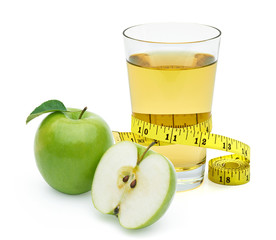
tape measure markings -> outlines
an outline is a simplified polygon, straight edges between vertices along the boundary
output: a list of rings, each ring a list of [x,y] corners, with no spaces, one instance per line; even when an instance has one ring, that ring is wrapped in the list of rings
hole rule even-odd
[[[202,125],[206,125],[206,123],[210,122],[211,120],[204,121],[203,124],[194,125],[191,131],[191,127],[183,128],[173,128],[161,126],[153,124],[137,119],[133,118],[133,124],[132,133],[136,133],[141,136],[162,141],[169,143],[173,143],[180,144],[196,146],[201,147],[217,149],[244,155],[245,157],[249,157],[248,150],[249,150],[249,146],[237,140],[220,135],[216,134],[212,134],[205,132],[201,131],[197,131]],[[217,147],[217,137],[219,137],[220,144],[222,144],[222,147]],[[185,141],[182,136],[181,131],[182,129],[184,134],[186,131],[186,136]],[[159,128],[164,129],[164,135],[160,134]],[[154,135],[153,131],[148,131],[155,128],[156,128],[156,132]],[[233,151],[233,142],[235,142],[236,146]],[[179,134],[174,134],[174,131],[179,131]],[[193,137],[188,137],[193,133]],[[190,141],[194,140],[193,145]],[[209,143],[209,142],[213,140],[213,143]],[[205,127],[206,132],[206,126]]]
[[[136,118],[132,117],[131,132],[113,132],[114,138],[116,142],[127,140],[138,143],[142,145],[148,145],[153,141],[155,141],[157,146],[161,146],[171,144],[179,144],[200,147],[215,149],[233,153],[233,154],[216,158],[209,160],[209,179],[214,182],[227,185],[236,185],[243,184],[249,181],[249,177],[250,147],[244,143],[237,140],[209,132],[212,127],[212,122],[210,118],[204,122],[191,126],[180,128],[175,128],[149,123]],[[242,175],[244,170],[244,176],[240,176]]]

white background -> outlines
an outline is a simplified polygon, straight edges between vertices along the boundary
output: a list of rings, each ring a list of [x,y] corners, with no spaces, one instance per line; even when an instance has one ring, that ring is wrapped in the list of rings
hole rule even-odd
[[[0,85],[1,122],[0,145],[0,182],[1,186],[0,209],[0,239],[190,239],[250,239],[254,238],[275,239],[275,157],[273,148],[275,148],[275,56],[275,8],[273,1],[235,0],[230,1],[212,0],[187,1],[183,0],[146,0],[134,1],[120,0],[114,1],[30,0],[21,1],[4,0],[0,1]],[[123,30],[129,26],[149,22],[196,22],[215,26],[222,30],[222,35],[213,103],[213,132],[240,140],[251,146],[251,182],[241,186],[223,186],[212,183],[206,178],[202,186],[194,190],[176,194],[171,206],[163,217],[153,225],[141,230],[126,230],[121,227],[115,217],[103,215],[95,210],[92,204],[90,193],[74,196],[62,194],[49,187],[42,178],[36,166],[33,151],[33,143],[35,132],[44,116],[39,117],[26,125],[25,120],[28,114],[41,103],[50,99],[59,99],[68,107],[82,108],[87,105],[89,110],[98,114],[105,119],[113,130],[130,130],[130,100],[122,34]],[[212,149],[208,153],[208,158],[218,156],[223,153]]]

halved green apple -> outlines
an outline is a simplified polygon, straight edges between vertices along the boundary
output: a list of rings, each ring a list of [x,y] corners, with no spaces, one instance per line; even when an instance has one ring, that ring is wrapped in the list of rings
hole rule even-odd
[[[117,216],[121,225],[126,228],[131,229],[136,229],[145,227],[150,225],[157,221],[165,212],[168,208],[176,190],[176,175],[175,170],[171,162],[165,157],[149,149],[151,147],[146,148],[135,143],[124,141],[114,145],[107,150],[101,159],[97,167],[92,184],[92,198],[94,206],[101,212],[107,214],[112,214]]]

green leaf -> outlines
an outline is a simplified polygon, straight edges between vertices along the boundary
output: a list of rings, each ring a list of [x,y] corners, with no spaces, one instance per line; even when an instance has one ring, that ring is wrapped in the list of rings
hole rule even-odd
[[[66,107],[64,105],[61,101],[57,100],[50,100],[41,104],[41,105],[34,109],[34,111],[28,116],[26,120],[26,124],[33,119],[41,115],[41,114],[58,111],[67,111]]]

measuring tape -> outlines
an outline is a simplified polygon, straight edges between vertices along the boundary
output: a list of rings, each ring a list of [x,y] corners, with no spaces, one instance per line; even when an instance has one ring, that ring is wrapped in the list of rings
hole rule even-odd
[[[172,144],[178,144],[199,147],[215,149],[229,152],[234,154],[219,157],[210,160],[208,166],[208,178],[215,183],[226,185],[240,185],[249,182],[250,178],[250,147],[244,143],[237,140],[216,134],[210,133],[210,129],[212,129],[212,122],[211,118],[201,123],[183,128],[175,128],[157,125],[143,121],[132,116],[131,123],[131,132],[112,132],[116,143],[122,141],[131,141],[146,146],[155,141],[157,146]]]

